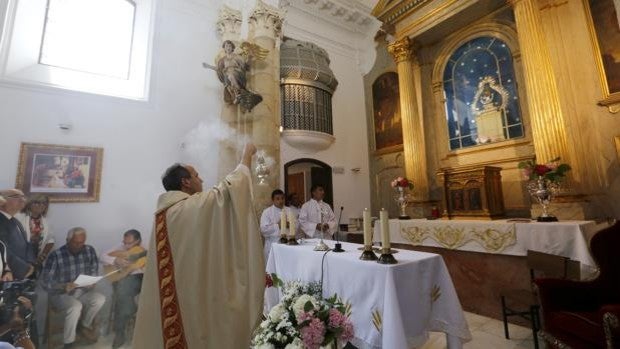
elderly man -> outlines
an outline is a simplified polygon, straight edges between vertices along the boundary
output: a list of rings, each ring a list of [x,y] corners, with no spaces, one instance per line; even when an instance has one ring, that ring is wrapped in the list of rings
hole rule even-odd
[[[51,253],[45,263],[41,276],[44,286],[49,291],[49,302],[56,308],[65,312],[64,335],[64,348],[72,348],[75,340],[78,321],[81,317],[80,332],[88,341],[95,343],[98,338],[97,330],[93,324],[95,318],[105,301],[105,297],[93,290],[94,286],[78,288],[74,281],[80,274],[98,276],[98,258],[93,247],[85,244],[87,236],[84,228],[77,227],[69,230],[67,236],[66,244]]]
[[[14,189],[0,191],[0,196],[4,197],[5,202],[0,205],[0,240],[7,246],[7,256],[8,264],[13,273],[13,278],[17,280],[26,278],[32,275],[35,269],[36,257],[33,245],[29,243],[26,235],[26,231],[20,222],[14,216],[24,208],[26,202],[24,194],[20,190]]]
[[[252,201],[252,180],[249,169],[252,155],[256,152],[256,148],[248,143],[238,167],[216,186],[203,193],[201,177],[192,166],[176,164],[167,169],[162,181],[166,193],[160,195],[155,216],[155,230],[152,234],[144,277],[132,347],[138,349],[189,348],[249,348],[251,334],[260,320],[265,283],[263,255],[258,223]]]

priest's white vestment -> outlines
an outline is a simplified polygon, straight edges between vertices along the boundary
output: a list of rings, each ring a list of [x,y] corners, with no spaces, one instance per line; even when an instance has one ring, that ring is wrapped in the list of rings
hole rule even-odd
[[[251,179],[249,169],[244,165],[240,165],[216,186],[207,191],[190,195],[180,191],[170,191],[159,196],[155,228],[151,240],[134,334],[132,349],[196,349],[215,348],[246,349],[250,347],[251,333],[259,322],[263,305],[263,293],[265,286],[265,267],[258,223],[252,203]]]
[[[310,238],[317,238],[321,237],[321,232],[315,229],[318,223],[327,223],[329,227],[328,231],[324,235],[324,239],[330,239],[336,230],[337,224],[335,214],[329,205],[323,201],[318,201],[314,199],[311,199],[303,204],[300,210],[299,217],[299,223],[304,233]]]

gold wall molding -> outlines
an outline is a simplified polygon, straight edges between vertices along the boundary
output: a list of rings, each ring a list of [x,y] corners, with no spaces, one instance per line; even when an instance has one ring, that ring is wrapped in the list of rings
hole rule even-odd
[[[438,22],[442,20],[438,19],[441,13],[446,13],[459,12],[457,11],[448,11],[449,8],[455,6],[462,6],[465,0],[447,0],[444,4],[437,7],[413,22],[406,25],[402,28],[397,28],[396,36],[401,37],[410,35],[416,28],[423,26],[427,23]],[[407,16],[400,17],[403,19],[407,17],[414,12],[410,12]],[[415,9],[418,10],[419,8]]]
[[[563,6],[568,4],[568,0],[545,0],[547,1],[543,1],[541,7],[540,5],[540,10],[543,11],[545,10]]]
[[[413,54],[414,45],[412,40],[408,37],[403,37],[388,45],[388,52],[393,56],[394,60],[397,64],[405,61],[414,60],[415,58]]]
[[[620,112],[620,92],[610,93],[609,87],[603,62],[601,56],[602,55],[593,21],[592,14],[590,9],[588,0],[581,0],[586,14],[586,21],[590,35],[595,60],[598,72],[603,99],[597,102],[599,105],[607,107],[609,112],[613,114]]]
[[[432,2],[432,0],[415,0],[401,1],[397,5],[390,4],[390,0],[380,0],[370,14],[376,17],[384,23],[388,25],[392,25],[407,17],[421,8],[426,4]]]

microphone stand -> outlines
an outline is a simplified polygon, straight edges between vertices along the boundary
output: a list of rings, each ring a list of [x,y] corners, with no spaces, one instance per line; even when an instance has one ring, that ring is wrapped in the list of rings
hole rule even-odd
[[[341,206],[341,209],[338,222],[337,229],[336,234],[335,232],[336,238],[336,242],[335,247],[333,250],[333,252],[345,252],[345,251],[342,247],[341,243],[339,241],[340,224],[343,210],[343,206]]]

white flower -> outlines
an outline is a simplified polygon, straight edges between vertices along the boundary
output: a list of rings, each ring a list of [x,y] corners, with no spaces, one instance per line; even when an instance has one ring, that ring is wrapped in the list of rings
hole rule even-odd
[[[264,343],[266,344],[261,344],[255,347],[255,349],[275,349],[275,346],[273,344],[269,343]]]
[[[269,313],[269,317],[271,321],[275,323],[279,322],[282,317],[286,312],[286,310],[282,304],[283,303],[280,303],[273,307]]]
[[[286,346],[285,349],[303,349],[303,343],[300,338],[295,338],[294,341]]]
[[[304,309],[307,302],[311,302],[313,306],[314,309],[317,309],[318,302],[317,301],[314,297],[306,294],[304,294],[299,297],[295,302],[292,307],[292,309],[297,319],[298,318],[299,318],[302,312],[306,312],[305,311]]]

